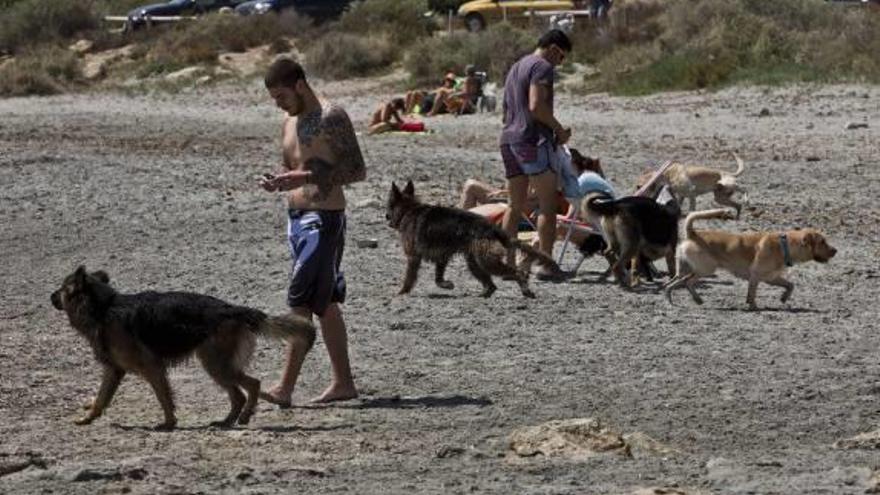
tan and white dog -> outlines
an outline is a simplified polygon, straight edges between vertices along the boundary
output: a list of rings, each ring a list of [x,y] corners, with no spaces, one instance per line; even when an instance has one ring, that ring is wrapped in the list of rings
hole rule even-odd
[[[796,263],[814,261],[825,263],[835,256],[837,250],[829,244],[821,233],[814,229],[806,229],[777,232],[732,233],[713,230],[693,230],[694,220],[712,218],[731,219],[731,213],[723,208],[690,213],[685,220],[686,238],[678,246],[676,252],[676,277],[665,286],[666,297],[672,304],[671,291],[685,285],[697,304],[702,304],[702,300],[694,288],[699,278],[713,274],[719,267],[749,282],[747,300],[750,309],[756,309],[756,292],[759,281],[785,289],[781,297],[783,303],[789,299],[795,286],[784,277],[786,269]]]
[[[737,154],[733,153],[737,166],[736,172],[730,173],[703,166],[687,165],[678,162],[674,163],[665,170],[660,178],[652,185],[648,195],[654,197],[663,185],[668,185],[672,195],[683,205],[685,197],[689,200],[689,212],[696,211],[696,197],[705,194],[712,193],[717,204],[733,207],[736,211],[736,217],[739,218],[743,204],[734,201],[733,195],[738,192],[746,196],[746,191],[736,183],[736,179],[744,170],[744,162]],[[639,189],[652,176],[654,172],[646,172],[639,180]]]

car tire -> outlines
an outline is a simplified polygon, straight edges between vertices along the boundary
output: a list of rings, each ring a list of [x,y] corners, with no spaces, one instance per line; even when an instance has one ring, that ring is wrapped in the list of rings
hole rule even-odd
[[[469,32],[477,32],[482,31],[485,27],[485,21],[482,15],[475,13],[470,13],[465,18],[465,26]]]

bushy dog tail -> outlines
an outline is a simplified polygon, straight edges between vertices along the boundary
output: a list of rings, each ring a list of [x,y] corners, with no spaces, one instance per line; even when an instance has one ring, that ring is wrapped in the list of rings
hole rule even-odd
[[[737,170],[731,174],[735,177],[739,176],[740,175],[744,172],[744,164],[743,160],[739,157],[737,153],[734,152],[733,155],[737,163]]]
[[[587,202],[587,208],[602,216],[608,216],[616,214],[618,210],[616,201],[605,196],[597,196],[590,198]]]
[[[493,238],[497,241],[506,249],[512,249],[515,245],[515,241],[513,241],[509,235],[500,228],[492,224],[491,229],[492,229],[488,237]]]
[[[730,220],[735,218],[732,212],[726,209],[714,209],[710,210],[704,210],[691,213],[686,217],[685,226],[686,235],[688,239],[693,239],[697,236],[693,227],[693,222],[697,220],[714,218]]]
[[[536,262],[541,266],[555,272],[561,271],[557,263],[548,255],[534,248],[526,242],[517,240],[515,244],[516,248],[523,252],[525,256],[523,263],[525,266],[529,266],[532,262]]]
[[[313,324],[305,318],[291,314],[287,314],[280,316],[268,316],[256,327],[256,332],[262,334],[275,338],[285,340],[290,340],[298,346],[303,346],[307,350],[311,349],[316,337],[316,330]]]

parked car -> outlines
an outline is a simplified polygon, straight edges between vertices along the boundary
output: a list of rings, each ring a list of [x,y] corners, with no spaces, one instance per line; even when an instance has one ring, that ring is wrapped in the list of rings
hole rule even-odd
[[[150,18],[157,17],[197,15],[227,7],[233,8],[245,0],[171,0],[164,3],[159,3],[141,6],[132,10],[127,14],[126,29],[137,29],[144,26],[149,22],[156,22]]]
[[[428,5],[429,11],[439,13],[445,14],[451,10],[454,12],[457,12],[460,6],[470,0],[428,0]]]
[[[489,22],[496,22],[506,18],[513,23],[523,23],[528,22],[529,11],[560,11],[571,10],[575,8],[575,2],[571,0],[472,0],[461,5],[458,11],[458,16],[463,19],[466,28],[473,32],[483,30]]]
[[[342,14],[351,2],[353,0],[250,0],[239,4],[235,10],[240,15],[263,14],[270,12],[279,12],[285,9],[291,8],[298,13],[305,15],[320,21],[336,18]]]

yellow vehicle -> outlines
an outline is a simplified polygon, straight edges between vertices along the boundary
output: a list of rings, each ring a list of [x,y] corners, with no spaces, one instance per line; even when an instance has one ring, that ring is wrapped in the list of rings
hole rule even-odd
[[[464,3],[459,7],[458,16],[463,19],[466,28],[471,32],[480,31],[490,22],[497,22],[505,19],[516,24],[528,23],[530,12],[545,11],[565,11],[575,9],[576,4],[584,3],[571,0],[474,0]]]

